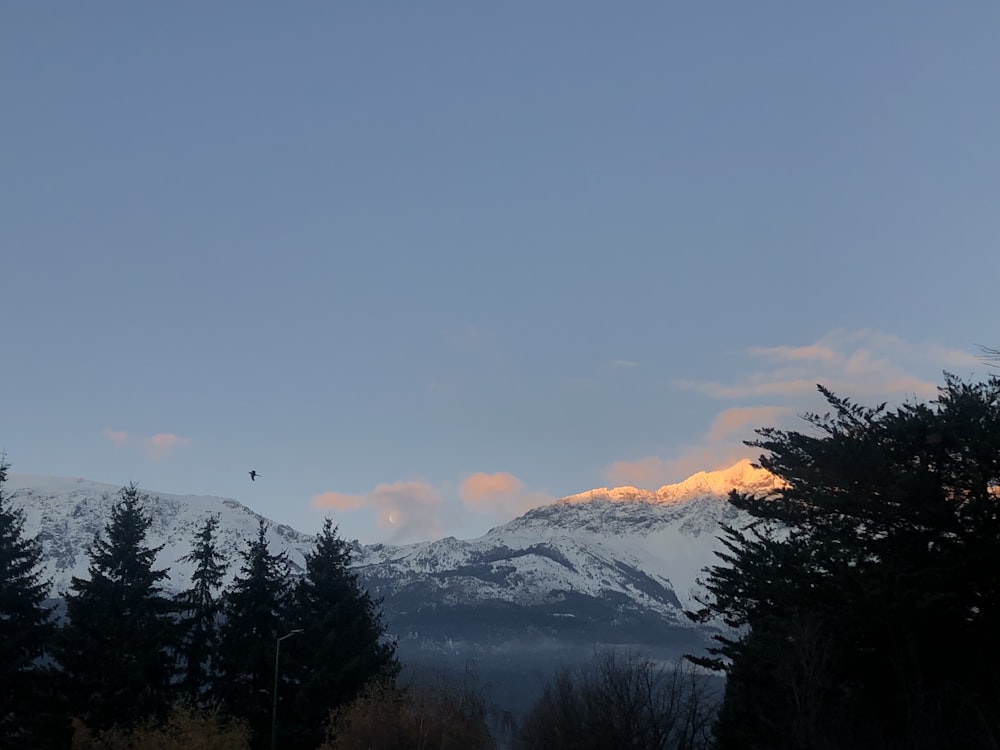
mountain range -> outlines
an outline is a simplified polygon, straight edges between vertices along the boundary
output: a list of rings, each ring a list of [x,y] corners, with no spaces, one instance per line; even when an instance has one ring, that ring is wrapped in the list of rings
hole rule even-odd
[[[778,487],[776,478],[744,461],[720,472],[702,472],[653,492],[630,487],[593,489],[535,509],[472,540],[448,538],[406,545],[354,545],[354,566],[363,584],[383,602],[384,619],[404,662],[476,667],[494,676],[504,671],[537,674],[539,684],[550,675],[552,664],[583,660],[602,646],[638,649],[656,658],[671,659],[703,648],[713,629],[693,625],[683,614],[694,602],[702,569],[716,562],[720,524],[738,524],[746,519],[724,499],[731,489],[765,495]],[[24,509],[26,534],[37,536],[43,548],[44,576],[52,580],[55,598],[67,592],[72,576],[87,577],[88,545],[103,531],[120,487],[86,480],[10,474],[6,488],[14,506]],[[261,516],[233,499],[201,496],[180,496],[145,490],[152,521],[147,542],[162,547],[156,565],[171,569],[167,590],[183,590],[189,583],[191,568],[178,561],[189,552],[196,533],[208,513],[219,516],[219,548],[231,554],[230,579],[239,570],[235,552],[256,533]],[[286,550],[293,572],[300,571],[314,538],[282,524],[269,523],[271,551]]]

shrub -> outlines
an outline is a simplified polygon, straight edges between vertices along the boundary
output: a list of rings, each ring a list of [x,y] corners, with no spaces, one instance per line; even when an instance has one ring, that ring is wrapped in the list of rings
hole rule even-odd
[[[516,746],[521,750],[601,749],[619,747],[665,750],[698,750],[709,746],[715,701],[709,694],[706,676],[688,663],[667,667],[630,653],[623,655],[610,652],[596,658],[594,664],[575,670],[561,669],[544,689],[543,694],[529,711],[518,734]]]
[[[173,711],[165,723],[158,725],[149,724],[130,730],[114,728],[103,731],[92,731],[80,719],[73,719],[73,729],[72,750],[245,750],[249,749],[250,733],[245,723],[222,716],[214,711],[196,711],[186,708],[178,708]]]

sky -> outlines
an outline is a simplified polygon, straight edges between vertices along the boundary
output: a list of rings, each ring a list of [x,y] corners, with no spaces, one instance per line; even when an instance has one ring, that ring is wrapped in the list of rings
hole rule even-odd
[[[345,537],[388,543],[480,534],[533,506],[591,488],[629,484],[650,489],[757,454],[741,444],[763,425],[802,429],[801,413],[823,409],[816,383],[864,403],[930,399],[946,371],[977,380],[991,373],[978,346],[1000,346],[1000,2],[526,2],[179,2],[7,3],[0,9],[0,441],[14,472],[90,479],[165,492],[232,497],[274,520],[313,533],[331,515]]]

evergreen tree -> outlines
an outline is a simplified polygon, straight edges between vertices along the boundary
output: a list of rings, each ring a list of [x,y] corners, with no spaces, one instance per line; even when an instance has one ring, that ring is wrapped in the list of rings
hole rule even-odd
[[[222,606],[218,595],[227,568],[224,556],[219,552],[216,543],[218,516],[208,516],[200,529],[193,551],[179,560],[195,565],[190,588],[178,596],[177,603],[181,615],[180,624],[181,637],[179,654],[182,665],[182,674],[179,686],[181,693],[190,704],[197,707],[209,706],[212,701],[212,686],[218,671],[218,653],[219,644],[218,627]]]
[[[41,548],[37,540],[24,538],[24,514],[20,509],[14,508],[4,488],[9,467],[4,456],[0,454],[0,645],[0,747],[29,747],[35,729],[33,720],[42,710],[41,684],[44,673],[37,663],[43,652],[51,631],[50,612],[44,603],[50,584],[42,579],[40,571]]]
[[[160,547],[152,548],[145,541],[153,519],[142,510],[148,496],[141,495],[134,483],[121,490],[103,537],[97,534],[90,548],[89,579],[72,578],[71,592],[66,599],[68,619],[60,640],[59,660],[65,671],[65,686],[71,711],[93,729],[134,725],[152,718],[162,718],[171,707],[174,639],[171,601],[162,595],[161,583],[169,572],[152,568]]]
[[[261,519],[256,538],[248,541],[241,553],[242,563],[240,571],[227,592],[224,609],[225,617],[221,630],[221,676],[219,694],[228,713],[246,720],[251,727],[256,747],[267,747],[270,735],[276,640],[290,631],[286,613],[290,602],[287,553],[270,554],[267,541],[268,525]]]
[[[766,451],[758,463],[788,483],[771,498],[732,493],[729,501],[757,519],[748,529],[727,528],[722,564],[708,570],[703,610],[693,615],[702,622],[718,615],[741,631],[738,637],[722,638],[710,657],[697,661],[726,669],[729,681],[716,728],[717,748],[868,748],[995,747],[1000,734],[1000,644],[1000,511],[1000,378],[969,385],[947,375],[945,385],[931,404],[911,403],[893,410],[858,406],[823,389],[833,414],[805,416],[817,431],[813,435],[765,428],[751,444]]]
[[[312,551],[306,555],[306,571],[295,587],[295,599],[291,625],[303,631],[281,670],[287,681],[279,687],[280,745],[294,748],[315,748],[323,739],[323,722],[331,710],[346,705],[358,697],[366,683],[378,675],[395,677],[399,668],[395,658],[395,644],[386,639],[377,602],[360,586],[356,575],[351,569],[351,548],[338,534],[331,520],[327,519]]]

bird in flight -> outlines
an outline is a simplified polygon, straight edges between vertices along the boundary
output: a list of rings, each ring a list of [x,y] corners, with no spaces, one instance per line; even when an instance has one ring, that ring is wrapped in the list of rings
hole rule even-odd
[[[254,470],[252,470],[248,472],[252,481],[255,481],[257,476],[257,472]]]

